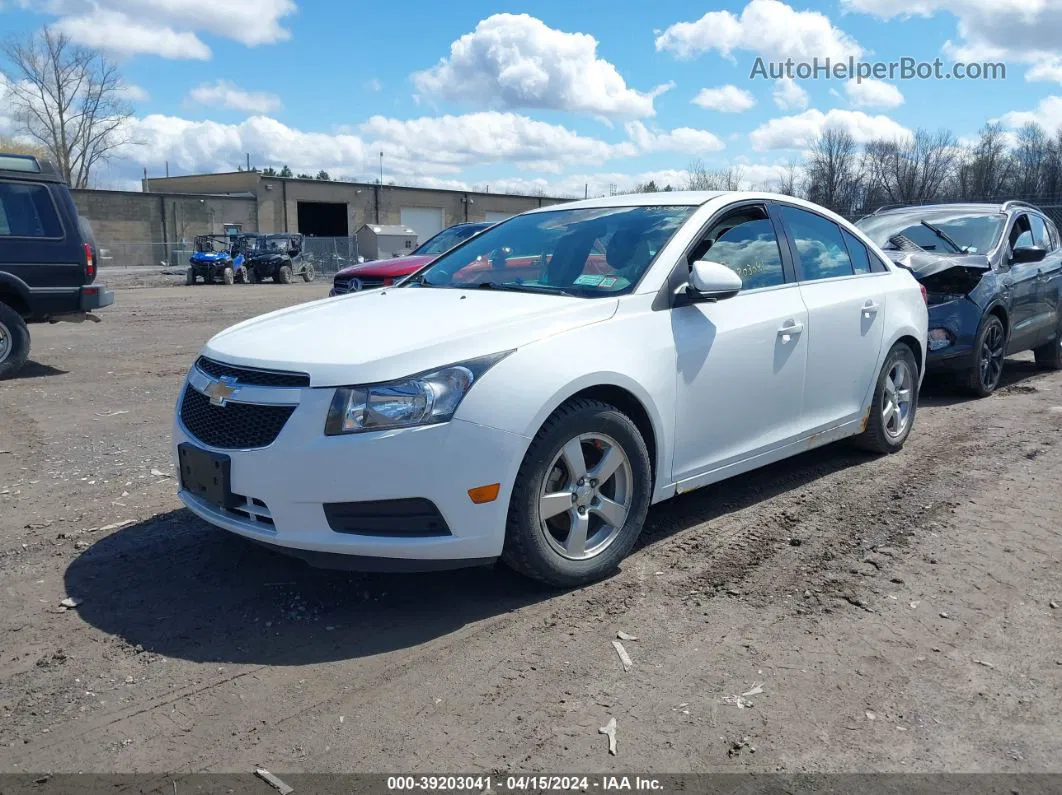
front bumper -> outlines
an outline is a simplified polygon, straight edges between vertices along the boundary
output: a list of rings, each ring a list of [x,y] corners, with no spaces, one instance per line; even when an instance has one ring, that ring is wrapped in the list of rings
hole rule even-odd
[[[369,569],[445,568],[457,561],[470,566],[497,558],[502,550],[511,487],[529,440],[519,435],[456,419],[446,423],[418,428],[331,437],[324,436],[325,420],[333,389],[301,389],[298,405],[272,445],[252,450],[219,449],[203,444],[184,427],[178,410],[173,436],[173,454],[178,469],[177,448],[183,443],[230,456],[231,491],[247,502],[244,510],[232,510],[211,504],[181,487],[178,496],[191,511],[209,523],[252,540],[284,549],[321,565],[321,554],[372,557],[371,565],[337,562],[335,567]],[[445,521],[449,534],[429,536],[368,535],[333,531],[325,512],[325,504],[418,499],[431,500]],[[498,499],[486,504],[474,504],[467,493],[470,488],[500,482]],[[423,561],[425,565],[411,567],[402,561]]]
[[[983,314],[982,308],[966,297],[957,300],[931,305],[929,309],[928,330],[945,329],[953,342],[938,350],[927,349],[927,373],[954,372],[969,369],[977,364],[974,349]]]

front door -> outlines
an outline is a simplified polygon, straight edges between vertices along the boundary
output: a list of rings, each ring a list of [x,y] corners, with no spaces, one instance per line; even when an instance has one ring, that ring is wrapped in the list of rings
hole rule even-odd
[[[704,259],[719,262],[735,270],[743,279],[743,290],[735,297],[717,302],[689,304],[672,309],[672,327],[677,354],[677,378],[674,479],[680,482],[773,449],[802,434],[801,405],[807,349],[807,315],[797,285],[786,275],[776,229],[763,205],[749,204],[729,212],[711,226],[692,251],[690,261]]]
[[[809,315],[807,381],[802,407],[803,420],[811,433],[859,418],[875,384],[884,330],[888,272],[873,272],[870,257],[864,245],[828,218],[804,209],[788,205],[778,205],[796,265],[800,292]]]
[[[1010,317],[1010,335],[1007,354],[1017,353],[1032,347],[1036,344],[1039,333],[1038,328],[1042,311],[1040,307],[1041,263],[1013,263],[1013,249],[1035,245],[1029,214],[1023,213],[1016,217],[1008,235],[1008,246],[1004,254],[1004,272],[1001,277],[1004,287],[1011,294]]]

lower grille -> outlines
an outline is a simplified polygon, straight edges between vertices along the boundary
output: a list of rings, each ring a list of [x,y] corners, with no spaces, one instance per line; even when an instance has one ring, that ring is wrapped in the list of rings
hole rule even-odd
[[[190,434],[208,446],[221,449],[250,449],[268,446],[275,440],[294,410],[295,406],[266,406],[229,402],[224,407],[211,404],[210,399],[188,385],[183,395],[180,412],[181,421]]]
[[[420,498],[338,503],[325,503],[323,507],[330,528],[335,532],[380,537],[418,537],[451,535],[451,531],[435,504],[431,500]]]

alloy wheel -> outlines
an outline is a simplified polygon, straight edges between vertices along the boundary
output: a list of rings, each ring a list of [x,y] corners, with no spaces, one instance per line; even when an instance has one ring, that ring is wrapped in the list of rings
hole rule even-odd
[[[2,323],[0,323],[0,363],[3,363],[9,356],[13,347],[12,336],[8,328]]]
[[[586,433],[572,439],[563,446],[547,469],[539,499],[540,527],[546,541],[562,557],[572,560],[587,560],[600,554],[614,542],[627,520],[634,492],[632,467],[627,455],[619,444],[609,436],[598,433]]]
[[[988,390],[993,390],[998,383],[1002,373],[1005,350],[1005,342],[1003,330],[999,323],[993,323],[985,336],[980,354],[980,375],[982,387]]]
[[[914,377],[906,361],[901,360],[895,362],[886,376],[882,399],[882,424],[886,433],[893,438],[898,438],[904,433],[910,419],[914,390]]]

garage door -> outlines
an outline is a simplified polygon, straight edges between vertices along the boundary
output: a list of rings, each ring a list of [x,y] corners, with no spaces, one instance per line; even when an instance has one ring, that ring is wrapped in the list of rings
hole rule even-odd
[[[512,213],[492,211],[487,211],[485,214],[485,220],[492,223],[496,223],[511,217]]]
[[[401,223],[414,229],[418,234],[418,242],[423,242],[443,229],[443,208],[420,208],[400,207],[400,214]]]

